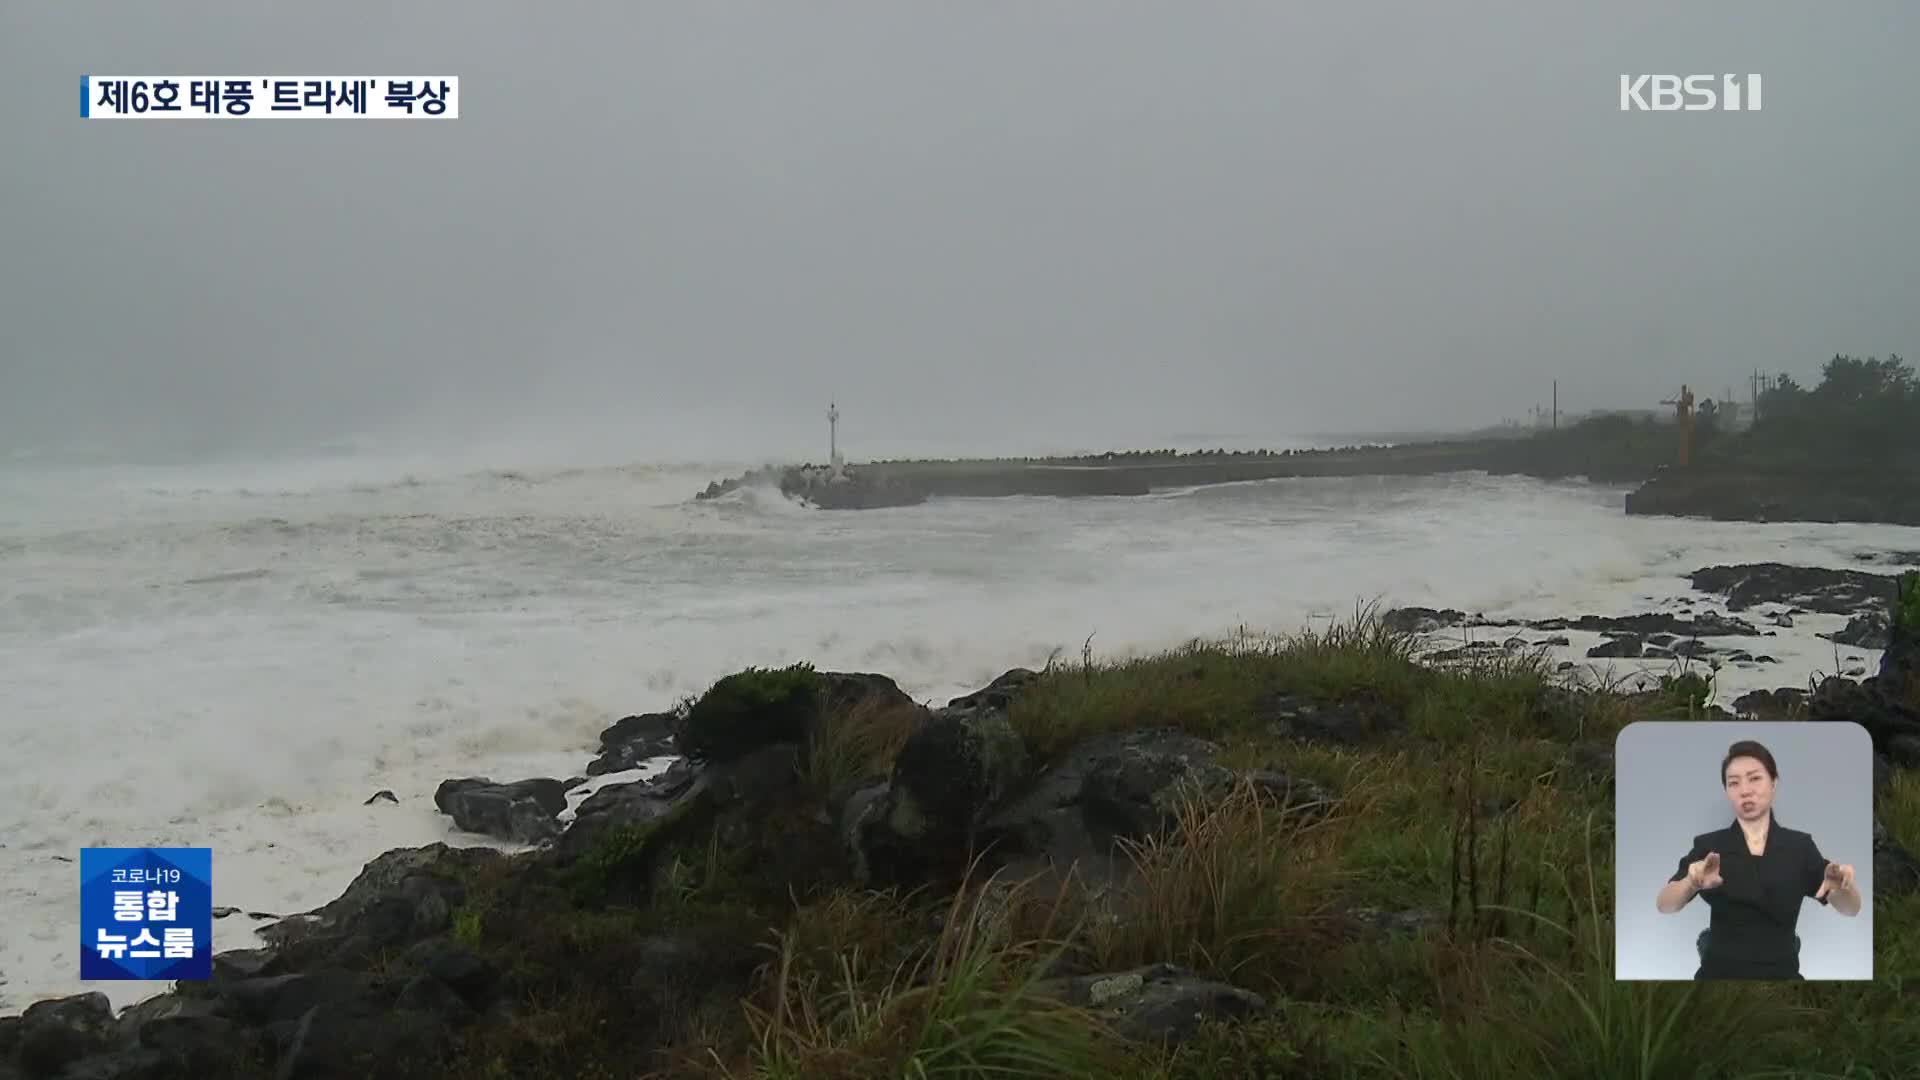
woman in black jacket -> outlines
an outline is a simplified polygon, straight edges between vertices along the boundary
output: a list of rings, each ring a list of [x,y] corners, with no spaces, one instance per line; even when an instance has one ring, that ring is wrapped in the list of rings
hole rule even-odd
[[[1810,898],[1846,916],[1856,916],[1863,905],[1852,866],[1827,861],[1810,834],[1781,826],[1771,814],[1778,772],[1772,753],[1755,741],[1740,741],[1730,747],[1721,768],[1723,788],[1737,816],[1728,827],[1699,835],[1656,901],[1660,912],[1670,914],[1680,911],[1698,894],[1711,907],[1711,918],[1695,979],[1801,979],[1795,930],[1803,898]]]

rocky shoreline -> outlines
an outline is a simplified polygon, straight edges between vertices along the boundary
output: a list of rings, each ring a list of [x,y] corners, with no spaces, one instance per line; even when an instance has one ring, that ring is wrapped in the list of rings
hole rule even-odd
[[[1606,639],[1586,652],[1593,659],[1687,659],[1749,665],[1778,663],[1771,655],[1724,647],[1714,639],[1777,637],[1781,629],[1793,629],[1796,617],[1812,613],[1849,617],[1844,629],[1823,636],[1839,645],[1876,651],[1886,649],[1890,638],[1889,607],[1896,595],[1898,574],[1762,563],[1705,567],[1690,574],[1688,581],[1694,591],[1719,598],[1730,612],[1748,613],[1749,617],[1692,609],[1705,601],[1679,600],[1684,615],[1662,612],[1620,616],[1583,615],[1578,617],[1531,620],[1492,619],[1454,609],[1396,608],[1384,616],[1389,627],[1399,631],[1428,635],[1444,630],[1509,630],[1517,633],[1500,642],[1482,641],[1433,654],[1436,660],[1455,659],[1480,651],[1570,644],[1564,636],[1530,639],[1516,634],[1522,630],[1549,633],[1572,630],[1596,633]],[[1893,565],[1920,565],[1913,553],[1890,553],[1871,560]]]
[[[1920,526],[1920,481],[1878,469],[1756,468],[1741,466],[1695,465],[1685,469],[1664,469],[1626,497],[1625,510],[1630,515],[1679,516],[1717,520],[1764,522],[1875,523]]]
[[[93,993],[37,1002],[15,1017],[0,1017],[0,1077],[172,1078],[472,1075],[434,1071],[465,1031],[516,1016],[516,972],[485,955],[465,921],[477,895],[514,876],[629,900],[659,886],[650,854],[699,822],[750,833],[790,802],[803,769],[798,745],[773,735],[761,744],[690,754],[685,712],[632,715],[607,728],[589,772],[603,774],[666,753],[683,755],[656,778],[606,786],[582,803],[570,825],[557,820],[566,792],[589,780],[450,778],[436,791],[435,804],[465,831],[542,847],[524,856],[439,844],[389,851],[372,861],[337,900],[262,929],[268,948],[218,953],[210,982],[182,984],[114,1014],[104,995]],[[908,713],[916,723],[889,776],[865,778],[833,798],[844,810],[828,829],[808,830],[811,847],[755,851],[773,860],[783,885],[831,872],[874,887],[959,882],[969,834],[991,833],[1016,863],[1039,864],[1062,852],[1118,865],[1117,839],[1162,833],[1174,823],[1166,792],[1186,779],[1221,799],[1240,781],[1279,803],[1311,812],[1332,798],[1311,784],[1274,771],[1235,771],[1215,762],[1219,746],[1172,731],[1142,731],[1089,741],[1016,799],[1015,790],[1032,779],[1004,710],[1037,673],[1014,669],[979,691],[929,711],[880,674],[822,673],[830,709]],[[1045,988],[1051,999],[1106,1011],[1122,1037],[1150,1039],[1190,1032],[1204,1018],[1233,1018],[1265,1008],[1259,995],[1162,963],[1114,973],[1061,975]],[[665,987],[709,977],[733,993],[754,967],[753,933],[728,943],[658,932],[635,940],[621,986],[645,1001]],[[1425,921],[1401,916],[1405,929]]]
[[[1688,615],[1657,613],[1518,621],[1491,619],[1454,609],[1394,608],[1383,616],[1384,625],[1399,632],[1428,636],[1446,630],[1496,629],[1553,632],[1571,629],[1600,633],[1606,639],[1585,652],[1592,659],[1655,659],[1704,661],[1704,666],[1777,664],[1773,657],[1719,645],[1716,637],[1775,637],[1781,628],[1792,628],[1794,616],[1816,613],[1849,617],[1846,626],[1827,637],[1838,645],[1889,651],[1894,633],[1890,614],[1897,601],[1901,574],[1763,563],[1713,566],[1693,571],[1688,580],[1695,590],[1722,598],[1729,611],[1757,613],[1761,624],[1708,610]],[[1844,673],[1830,674],[1810,686],[1753,691],[1736,698],[1728,708],[1708,704],[1702,711],[1708,718],[1772,720],[1854,720],[1866,727],[1884,764],[1920,769],[1920,714],[1891,689],[1901,677],[1888,673],[1903,662],[1898,651],[1883,655],[1881,673],[1857,680]],[[1535,641],[1515,634],[1500,642],[1486,641],[1428,653],[1430,659],[1443,662],[1566,642],[1564,636]],[[1880,554],[1862,561],[1920,566],[1916,552]],[[1863,667],[1851,675],[1868,676]]]
[[[465,831],[536,846],[522,855],[436,844],[379,855],[334,902],[264,928],[268,948],[217,954],[211,981],[183,984],[115,1014],[100,993],[43,1001],[0,1021],[0,1077],[139,1078],[548,1075],[529,1062],[570,1061],[569,1038],[644,1070],[661,1048],[695,1041],[715,1016],[734,1015],[767,964],[763,910],[833,889],[905,889],[956,898],[917,935],[945,941],[955,918],[982,919],[991,903],[1014,905],[1013,893],[966,889],[984,852],[993,870],[1062,890],[1070,876],[1089,883],[1095,912],[1125,901],[1138,878],[1137,852],[1181,837],[1190,806],[1218,809],[1242,798],[1309,823],[1325,819],[1348,794],[1274,756],[1253,761],[1213,739],[1150,720],[1078,734],[1062,730],[1044,747],[1010,723],[1011,709],[1077,673],[1015,670],[938,709],[918,704],[885,675],[792,669],[728,676],[695,702],[614,722],[580,777],[447,780],[434,803]],[[1127,1044],[1176,1046],[1209,1025],[1251,1022],[1274,1004],[1260,993],[1168,960],[1106,970],[1050,966],[1022,1009],[1072,1009]],[[1920,640],[1889,621],[1878,674],[1748,696],[1718,715],[1860,721],[1872,737],[1880,784],[1898,770],[1920,769],[1920,716],[1912,706]],[[1700,569],[1691,584],[1765,620],[1774,606],[1867,618],[1901,610],[1896,577],[1761,564]],[[1251,696],[1247,722],[1278,746],[1362,747],[1405,734],[1407,715],[1368,695],[1330,697],[1279,684]],[[1471,626],[1596,631],[1647,650],[1767,632],[1761,623],[1707,612],[1494,623],[1457,611],[1408,608],[1388,612],[1382,624],[1400,634]],[[1352,906],[1323,916],[1341,935],[1411,935],[1455,920],[1448,901],[1410,891],[1398,907]],[[1920,864],[1876,824],[1876,895],[1920,892]],[[1611,743],[1565,745],[1557,767],[1572,785],[1611,780]],[[648,778],[602,784],[566,819],[567,794],[670,757],[673,764]],[[1530,706],[1543,722],[1577,708],[1576,691],[1551,691]]]

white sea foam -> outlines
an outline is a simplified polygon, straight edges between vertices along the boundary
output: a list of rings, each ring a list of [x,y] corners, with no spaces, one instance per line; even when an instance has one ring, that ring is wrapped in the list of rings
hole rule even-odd
[[[243,470],[0,468],[0,493],[0,819],[0,1011],[77,989],[77,849],[88,845],[213,847],[216,904],[284,914],[328,902],[381,850],[437,840],[473,844],[432,808],[432,790],[447,776],[564,777],[580,773],[602,728],[624,714],[664,708],[733,669],[795,661],[892,675],[917,699],[942,702],[1016,665],[1041,666],[1053,652],[1121,654],[1249,628],[1292,631],[1377,600],[1530,618],[1655,611],[1688,594],[1685,573],[1714,563],[1762,560],[1853,567],[1858,552],[1920,549],[1920,531],[1887,527],[1720,523],[1623,517],[1622,489],[1485,477],[1296,480],[1193,489],[1156,498],[939,500],[921,506],[855,513],[803,511],[762,488],[703,503],[689,496],[733,468],[344,460]],[[1800,684],[1835,665],[1834,618],[1801,618],[1794,629],[1738,644],[1781,663],[1720,671],[1721,701],[1753,688]],[[253,922],[240,915],[216,923],[219,948],[248,943]],[[123,982],[96,986],[123,1004],[158,988]],[[1871,651],[1840,649],[1840,663],[1876,664]],[[361,805],[377,789],[392,789],[400,804]],[[1597,639],[1572,633],[1571,657]]]

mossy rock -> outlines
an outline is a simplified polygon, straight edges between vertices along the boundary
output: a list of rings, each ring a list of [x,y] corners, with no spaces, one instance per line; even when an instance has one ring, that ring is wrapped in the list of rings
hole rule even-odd
[[[676,736],[677,744],[689,758],[701,762],[732,760],[774,742],[805,742],[824,710],[826,681],[809,663],[777,669],[751,668],[723,677],[687,709]]]
[[[958,710],[940,713],[911,735],[895,760],[888,825],[901,837],[910,839],[949,838],[964,834],[1030,774],[1033,765],[1024,742],[1003,713]]]
[[[683,833],[695,821],[709,819],[712,807],[707,788],[702,788],[681,800],[657,818],[639,823],[612,823],[599,830],[589,847],[563,869],[558,877],[578,904],[591,905],[605,902],[608,898],[644,892],[656,861],[675,837]]]

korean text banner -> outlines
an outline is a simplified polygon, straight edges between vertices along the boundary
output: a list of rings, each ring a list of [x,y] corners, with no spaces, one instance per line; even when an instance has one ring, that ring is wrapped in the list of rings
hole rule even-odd
[[[84,119],[255,119],[286,118],[357,119],[457,119],[459,82],[456,76],[165,76],[85,75],[81,77],[80,116]]]

